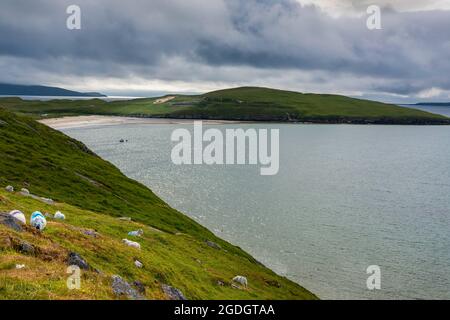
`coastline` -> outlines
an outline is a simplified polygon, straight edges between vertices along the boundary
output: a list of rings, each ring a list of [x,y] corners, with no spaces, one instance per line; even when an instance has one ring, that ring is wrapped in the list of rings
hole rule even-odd
[[[86,116],[69,116],[56,118],[42,119],[37,121],[41,123],[57,130],[98,126],[122,125],[125,124],[170,124],[187,125],[192,124],[197,120],[191,119],[183,119],[161,118],[141,118],[131,117],[113,116],[91,115]],[[228,124],[243,123],[243,121],[215,120],[202,120],[205,125],[217,125]]]

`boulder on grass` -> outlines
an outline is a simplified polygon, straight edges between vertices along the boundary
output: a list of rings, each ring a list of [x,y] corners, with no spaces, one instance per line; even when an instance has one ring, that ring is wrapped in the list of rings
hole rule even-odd
[[[70,252],[67,259],[67,264],[70,266],[77,266],[81,269],[85,270],[89,270],[90,268],[89,264],[78,254],[74,252]]]
[[[163,284],[162,287],[162,289],[165,294],[168,298],[170,300],[187,300],[181,291],[178,289],[165,284]]]
[[[22,211],[17,210],[13,210],[8,214],[23,224],[26,225],[26,218]]]
[[[112,284],[112,289],[114,294],[119,297],[125,297],[131,300],[141,300],[145,299],[137,290],[132,287],[129,283],[119,276],[115,275],[111,277],[113,281]]]
[[[23,224],[18,220],[9,214],[5,213],[0,213],[0,224],[2,224],[18,232],[22,232],[23,230]]]

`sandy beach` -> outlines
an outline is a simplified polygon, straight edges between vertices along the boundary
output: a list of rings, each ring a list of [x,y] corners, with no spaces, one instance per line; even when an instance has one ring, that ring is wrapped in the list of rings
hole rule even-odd
[[[98,126],[121,125],[126,124],[192,124],[195,120],[185,119],[152,118],[138,118],[114,116],[103,116],[94,115],[90,116],[79,116],[55,118],[39,120],[39,122],[55,129],[60,130],[74,128]],[[241,123],[237,121],[215,120],[202,120],[204,124],[209,125],[213,124],[215,125],[235,123]]]

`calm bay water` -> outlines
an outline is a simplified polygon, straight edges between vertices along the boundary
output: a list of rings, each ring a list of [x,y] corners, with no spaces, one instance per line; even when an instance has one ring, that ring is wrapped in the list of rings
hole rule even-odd
[[[172,206],[194,218],[220,236],[243,248],[273,270],[296,281],[325,299],[425,299],[450,298],[450,127],[317,125],[259,124],[237,125],[244,128],[280,128],[280,173],[274,177],[259,176],[259,166],[176,166],[171,163],[170,155],[173,145],[170,141],[171,132],[178,126],[172,125],[135,125],[127,125],[85,128],[65,130],[67,134],[85,143],[99,155],[116,165],[128,176],[145,184]],[[369,291],[366,287],[366,268],[370,265],[380,265],[382,273],[382,291]],[[235,125],[222,125],[221,129],[238,127]],[[120,138],[128,139],[129,143],[119,143]]]

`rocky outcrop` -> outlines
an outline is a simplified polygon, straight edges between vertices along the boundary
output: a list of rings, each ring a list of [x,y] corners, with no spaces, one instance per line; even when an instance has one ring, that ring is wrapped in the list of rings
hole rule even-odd
[[[22,232],[23,230],[23,226],[21,222],[12,216],[7,213],[0,213],[0,224],[2,224],[18,232]]]
[[[165,294],[169,300],[187,300],[181,291],[178,289],[165,284],[163,284],[162,287],[162,289]]]
[[[81,269],[85,270],[89,270],[90,268],[89,264],[87,263],[85,259],[84,259],[78,254],[74,252],[70,252],[67,259],[67,263],[69,266],[73,266],[73,265],[77,266]]]
[[[212,241],[208,241],[210,240],[206,241],[206,244],[210,247],[215,249],[220,250],[222,249],[220,245]]]
[[[145,299],[143,295],[134,288],[126,281],[118,275],[114,275],[113,277],[112,275],[112,288],[113,292],[117,297],[122,298],[120,297],[125,297],[131,300],[143,300]],[[138,287],[140,287],[140,291],[142,288],[141,283],[139,283]]]

